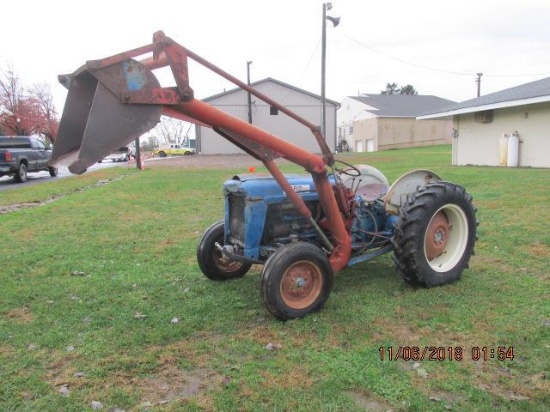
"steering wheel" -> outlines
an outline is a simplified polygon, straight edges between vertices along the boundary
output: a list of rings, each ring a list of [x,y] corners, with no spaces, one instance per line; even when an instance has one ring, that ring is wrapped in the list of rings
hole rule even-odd
[[[350,164],[340,160],[334,159],[334,163],[333,168],[338,173],[352,177],[357,177],[361,176],[361,171],[356,167]],[[345,166],[347,167],[345,168],[339,168],[334,165],[337,163],[339,163]]]

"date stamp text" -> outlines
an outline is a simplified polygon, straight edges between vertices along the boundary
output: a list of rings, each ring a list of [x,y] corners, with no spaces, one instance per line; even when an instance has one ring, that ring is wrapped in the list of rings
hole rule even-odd
[[[474,346],[470,348],[464,348],[460,346],[382,346],[379,349],[379,356],[381,361],[413,361],[417,362],[426,361],[488,361],[492,360],[505,361],[514,361],[514,346],[500,346],[496,347],[484,346]]]

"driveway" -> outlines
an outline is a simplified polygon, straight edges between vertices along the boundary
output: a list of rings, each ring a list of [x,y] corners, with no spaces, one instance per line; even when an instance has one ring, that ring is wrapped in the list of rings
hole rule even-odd
[[[50,177],[49,172],[44,171],[35,173],[28,173],[28,180],[24,183],[17,183],[13,177],[5,176],[0,178],[0,191],[2,191],[14,189],[31,186],[57,179],[67,177],[73,175],[64,167],[60,167],[58,171],[58,176],[54,178]],[[88,169],[89,171],[102,169],[104,168],[120,166],[127,166],[127,163],[123,162],[106,162],[104,163],[98,163],[92,166]]]
[[[145,159],[145,168],[154,168],[165,167],[183,169],[241,169],[241,173],[248,173],[251,168],[256,168],[262,166],[261,162],[246,154],[224,155],[197,155],[188,156],[178,156],[162,158],[151,158]],[[0,178],[0,191],[25,187],[69,176],[72,174],[65,168],[60,168],[57,178],[51,178],[48,172],[29,173],[28,177],[28,181],[22,184],[16,183],[14,179],[10,177],[4,177]],[[89,168],[88,171],[96,170],[109,167],[129,167],[126,162],[106,162],[102,163],[97,163]],[[285,163],[286,161],[278,158],[275,163]],[[134,163],[131,167],[135,167]]]

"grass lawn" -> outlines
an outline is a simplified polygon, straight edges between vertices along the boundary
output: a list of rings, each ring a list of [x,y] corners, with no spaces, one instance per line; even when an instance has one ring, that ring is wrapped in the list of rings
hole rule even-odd
[[[259,297],[259,266],[240,280],[212,283],[201,274],[194,255],[200,235],[211,223],[223,217],[222,181],[248,168],[202,170],[113,168],[0,193],[0,209],[21,204],[29,205],[0,215],[1,250],[0,295],[0,411],[19,411],[177,411],[550,411],[550,190],[550,170],[450,166],[450,146],[433,147],[339,156],[348,163],[367,163],[381,169],[391,181],[413,168],[430,168],[448,180],[464,186],[473,195],[480,224],[475,256],[459,282],[442,288],[414,289],[401,280],[389,254],[340,272],[326,308],[301,320],[282,322],[270,317]],[[433,347],[434,361],[388,360],[389,351],[415,347]],[[286,165],[284,171],[298,171],[293,165]]]

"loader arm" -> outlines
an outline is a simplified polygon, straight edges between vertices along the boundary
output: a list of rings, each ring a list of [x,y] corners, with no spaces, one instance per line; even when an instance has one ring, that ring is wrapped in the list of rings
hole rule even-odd
[[[99,60],[89,61],[70,75],[59,76],[60,82],[69,90],[50,164],[68,163],[69,171],[79,174],[85,172],[87,168],[117,148],[128,144],[153,127],[159,122],[161,114],[212,128],[223,137],[263,163],[301,214],[308,219],[319,234],[329,255],[329,261],[335,272],[347,265],[351,252],[351,237],[338,204],[346,203],[346,199],[336,199],[343,191],[334,189],[328,178],[327,166],[334,165],[334,158],[318,126],[311,123],[177,43],[159,31],[155,33],[151,44]],[[194,98],[194,94],[189,82],[188,62],[189,58],[204,66],[299,122],[310,129],[320,147],[321,155],[313,153]],[[312,175],[326,219],[323,226],[330,230],[331,240],[324,234],[301,197],[295,192],[275,163],[276,158],[283,158],[301,166]],[[152,70],[169,66],[177,87],[161,87]],[[148,55],[140,60],[135,58]]]

